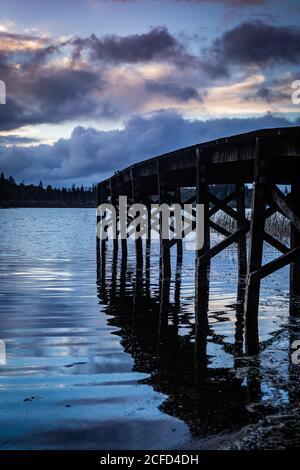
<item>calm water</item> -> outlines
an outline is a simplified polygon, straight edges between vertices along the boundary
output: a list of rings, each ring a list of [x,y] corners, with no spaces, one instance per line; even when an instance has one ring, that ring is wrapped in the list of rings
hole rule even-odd
[[[214,447],[215,437],[235,432],[269,413],[279,412],[293,405],[294,394],[290,385],[294,372],[290,359],[291,326],[288,322],[288,269],[282,269],[263,282],[260,315],[260,336],[262,351],[258,358],[247,358],[242,349],[243,327],[241,305],[237,303],[236,254],[234,246],[216,258],[212,265],[208,341],[200,344],[194,328],[194,252],[185,250],[180,275],[180,266],[160,295],[158,245],[153,241],[150,275],[141,280],[135,275],[134,247],[129,243],[127,266],[121,269],[121,259],[112,259],[112,250],[108,248],[105,268],[96,264],[95,211],[88,209],[0,209],[0,338],[6,344],[6,364],[0,365],[0,449],[25,448],[163,449],[167,448]],[[268,250],[266,256],[269,260],[275,254]],[[173,273],[176,266],[173,258]]]

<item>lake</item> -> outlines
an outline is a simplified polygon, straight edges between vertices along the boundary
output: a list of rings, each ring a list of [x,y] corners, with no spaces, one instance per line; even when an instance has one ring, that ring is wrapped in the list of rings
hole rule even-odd
[[[260,356],[248,357],[243,350],[243,317],[240,303],[237,299],[237,263],[235,245],[224,251],[212,261],[208,328],[204,343],[195,333],[194,280],[194,252],[185,246],[182,266],[176,266],[176,249],[172,259],[173,277],[161,290],[159,279],[159,245],[153,240],[149,271],[140,278],[136,275],[134,243],[130,240],[126,267],[119,256],[114,258],[110,245],[107,250],[105,266],[97,264],[96,247],[96,215],[94,209],[1,209],[0,217],[0,340],[7,353],[0,363],[0,449],[169,449],[216,448],[228,444],[251,428],[255,437],[259,420],[290,413],[298,399],[299,366],[291,364],[291,341],[300,336],[298,319],[289,320],[288,268],[279,271],[262,282],[259,322],[261,347]],[[269,260],[276,254],[269,248],[264,256]]]

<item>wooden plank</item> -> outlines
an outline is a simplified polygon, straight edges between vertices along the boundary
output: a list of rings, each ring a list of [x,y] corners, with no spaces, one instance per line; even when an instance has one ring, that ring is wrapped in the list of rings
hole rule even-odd
[[[246,225],[240,226],[242,227],[231,234],[226,238],[217,244],[212,247],[208,252],[202,255],[199,259],[199,263],[203,264],[204,263],[218,254],[233,243],[238,241],[239,238],[247,232],[249,228],[249,224],[244,224]]]
[[[290,201],[288,203],[287,199],[282,192],[276,185],[271,185],[273,186],[269,188],[269,193],[272,199],[281,212],[287,217],[294,226],[299,233],[300,231],[300,218],[297,214],[296,208],[293,205]]]
[[[232,201],[237,195],[237,191],[233,191],[233,192],[223,199],[222,202],[227,205],[228,205],[228,203]],[[221,209],[217,206],[215,206],[209,210],[209,217],[211,217]]]
[[[232,234],[228,230],[216,223],[210,220],[209,219],[209,224],[210,228],[211,228],[221,234],[227,237],[228,237]]]
[[[218,210],[221,210],[226,213],[235,220],[241,223],[241,224],[250,223],[245,217],[240,216],[238,212],[230,207],[225,202],[209,192],[208,194],[208,198],[211,203],[213,203]]]
[[[291,250],[274,260],[273,260],[250,274],[251,280],[255,281],[260,280],[271,274],[276,271],[282,268],[296,259],[300,252],[300,246],[298,246]]]
[[[289,248],[274,237],[270,234],[268,232],[264,231],[264,240],[276,249],[282,253],[287,253],[289,250]]]

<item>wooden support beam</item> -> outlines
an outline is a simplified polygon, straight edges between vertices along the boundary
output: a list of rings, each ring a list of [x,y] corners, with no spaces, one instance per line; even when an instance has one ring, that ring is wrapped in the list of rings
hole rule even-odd
[[[202,264],[208,263],[207,262],[233,243],[238,241],[242,235],[246,234],[248,230],[248,224],[244,224],[246,225],[240,226],[242,227],[231,234],[226,238],[220,242],[215,245],[199,258],[199,263]]]
[[[115,233],[112,235],[114,236],[113,241],[113,246],[114,256],[117,256],[118,250],[118,226],[119,216],[118,197],[116,184],[116,180],[115,178],[111,180],[110,189],[110,193],[111,203],[115,209],[116,213],[116,222]]]
[[[269,275],[278,270],[282,268],[296,259],[300,253],[300,245],[289,251],[288,252],[266,264],[250,274],[252,282],[259,281]]]
[[[298,255],[291,261],[290,272],[290,315],[300,315],[300,255]],[[293,183],[291,186],[291,199],[294,205],[299,213],[300,203],[300,181],[297,183]],[[292,222],[290,225],[290,243],[291,249],[293,249],[300,245],[300,234]]]
[[[208,198],[211,203],[213,203],[218,210],[221,210],[226,213],[235,220],[241,224],[246,224],[244,223],[248,220],[247,219],[239,214],[240,213],[229,206],[228,205],[228,204],[214,195],[212,193],[208,192]]]
[[[120,209],[122,209],[122,214],[123,214],[123,208],[121,208],[120,208],[118,204],[119,215],[118,213],[119,219],[119,230],[121,241],[121,248],[122,258],[124,261],[127,260],[127,235],[124,239],[125,232],[127,234],[128,220],[121,220],[120,215]],[[121,196],[127,196],[126,191],[124,191],[121,181],[120,182],[120,178],[117,174],[116,179],[116,185],[115,185],[118,199]],[[128,209],[124,207],[124,211],[126,209],[126,213]]]
[[[269,193],[267,196],[268,202],[270,206],[266,209],[265,219],[269,218],[270,217],[277,212],[284,216],[283,212],[280,209],[274,202]],[[284,195],[284,198],[287,203],[294,200],[290,192],[289,194]]]
[[[147,230],[146,248],[145,251],[145,283],[146,295],[150,296],[151,264],[151,211],[151,200],[152,199],[148,198],[146,204],[148,211],[149,216],[148,218],[147,225],[148,223]]]
[[[182,269],[182,256],[180,256],[177,251],[176,268],[175,278],[174,297],[174,304],[173,319],[174,325],[178,326],[179,322],[180,304],[181,299],[180,296],[181,291]]]
[[[106,252],[107,240],[105,239],[100,239],[99,236],[100,234],[97,233],[97,250],[99,250],[98,257],[98,267],[97,272],[104,282],[105,278],[106,258]],[[97,201],[98,207],[102,204],[106,203],[107,201],[107,192],[103,184],[99,184],[98,187],[98,192]],[[97,216],[97,224],[99,223],[101,218],[99,214]],[[105,218],[105,214],[103,214],[103,218]]]
[[[269,189],[269,193],[272,199],[278,208],[289,220],[293,225],[298,232],[300,232],[300,218],[297,213],[295,205],[290,202],[284,195],[280,189],[276,185],[272,185]]]
[[[181,238],[177,239],[177,264],[180,263],[182,264],[183,252],[183,240],[184,239]],[[183,210],[181,198],[181,191],[179,187],[175,192],[175,203],[180,204],[182,209],[181,210],[181,223],[183,219],[183,214],[182,212]],[[189,202],[185,204],[190,204],[193,202]],[[191,198],[189,198],[195,200],[195,197]]]
[[[196,324],[196,329],[197,335],[202,337],[203,329],[206,329],[209,292],[210,262],[210,258],[209,254],[210,250],[210,245],[209,210],[209,195],[208,191],[209,187],[208,180],[209,156],[204,151],[197,149],[196,154],[196,204],[202,204],[204,209],[204,237],[202,249],[196,251],[196,256],[195,279],[196,284],[195,289]],[[204,259],[206,261],[200,261]]]
[[[289,250],[289,248],[285,245],[275,238],[270,234],[268,232],[264,231],[264,240],[276,249],[282,253],[287,253]]]
[[[170,240],[164,239],[162,236],[162,215],[160,212],[160,262],[162,274],[162,283],[167,278],[171,278],[171,265],[170,244]],[[166,189],[167,177],[163,170],[162,165],[159,159],[157,161],[157,183],[158,191],[159,205],[166,203],[168,203],[169,199],[168,194]],[[172,241],[176,243],[176,240],[172,240]]]
[[[245,303],[246,327],[246,350],[249,354],[253,354],[257,353],[259,349],[258,326],[258,314],[260,287],[260,280],[250,276],[251,274],[261,268],[263,252],[264,229],[265,223],[266,199],[266,180],[265,176],[266,168],[266,155],[261,141],[257,138],[256,145],[256,153],[254,167],[254,184],[253,189],[250,234],[250,242],[248,268],[247,284],[246,288]]]
[[[136,277],[140,276],[140,274],[143,268],[143,241],[141,237],[136,237],[135,240],[136,262],[136,272],[137,276]],[[132,167],[131,172],[132,197],[133,204],[135,203],[139,203],[141,202],[140,193],[140,186],[139,188],[140,181],[135,175],[134,167]]]
[[[226,205],[226,206],[233,200],[237,197],[237,191],[235,190],[227,196],[222,200],[222,203]],[[209,217],[211,217],[220,210],[222,209],[216,205],[210,209],[209,212]]]
[[[209,224],[210,228],[216,231],[224,236],[228,237],[232,234],[228,230],[216,223],[210,220],[209,219]]]
[[[242,356],[244,349],[244,315],[245,293],[245,279],[242,278],[238,279],[237,294],[236,313],[235,332],[235,341],[234,348],[235,364],[238,365],[239,358]]]
[[[237,242],[238,246],[238,273],[239,279],[245,278],[247,273],[247,243],[246,232],[239,237]],[[236,196],[237,212],[239,216],[237,223],[237,228],[240,229],[243,227],[243,223],[246,219],[245,202],[245,188],[244,184],[236,184]]]
[[[277,212],[278,212],[278,209],[273,202],[274,201],[270,201],[271,203],[270,207],[267,208],[265,214],[265,220],[270,217]]]

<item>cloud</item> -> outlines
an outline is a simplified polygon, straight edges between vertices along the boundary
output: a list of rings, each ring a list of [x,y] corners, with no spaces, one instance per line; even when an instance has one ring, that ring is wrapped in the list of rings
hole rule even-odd
[[[206,105],[207,99],[217,87],[225,89],[225,85],[237,85],[245,80],[249,74],[248,67],[254,65],[266,68],[278,64],[297,64],[300,57],[300,28],[267,25],[261,21],[244,22],[216,38],[210,47],[196,55],[190,52],[188,46],[164,27],[153,28],[146,33],[123,36],[115,35],[61,38],[38,37],[4,32],[0,33],[0,75],[7,85],[7,104],[0,107],[0,130],[12,130],[26,125],[49,124],[75,121],[81,124],[85,119],[96,120],[124,120],[134,113],[150,112],[160,107],[182,109],[185,114],[193,107],[199,114]],[[258,89],[253,91],[253,97],[249,94],[242,103],[258,100],[265,103],[276,102],[275,92]],[[279,102],[284,97],[278,95]]]
[[[281,91],[267,87],[261,87],[257,89],[257,90],[250,94],[246,95],[244,99],[247,101],[251,101],[262,100],[268,102],[266,103],[271,103],[275,102],[277,103],[282,100],[290,100],[291,98],[291,94],[285,93]]]
[[[168,82],[163,81],[145,80],[145,89],[152,94],[160,94],[183,102],[191,100],[203,101],[197,89],[191,86],[185,86],[175,82],[168,81]]]
[[[99,38],[94,34],[87,38],[74,38],[71,42],[74,47],[73,58],[77,61],[81,56],[82,51],[86,49],[90,51],[92,59],[116,64],[123,63],[131,64],[156,60],[161,61],[172,61],[180,65],[184,65],[191,62],[193,58],[187,52],[184,45],[172,35],[169,32],[166,27],[158,27],[151,29],[148,33],[125,36],[109,35]]]
[[[101,131],[92,128],[76,127],[69,139],[60,139],[53,145],[42,145],[30,148],[24,147],[0,147],[0,167],[7,175],[12,174],[16,179],[37,182],[41,179],[46,183],[59,184],[63,182],[84,181],[97,181],[137,161],[182,147],[230,135],[262,128],[289,126],[291,122],[282,117],[267,115],[259,118],[231,119],[227,118],[203,121],[197,120],[188,120],[175,113],[169,112],[158,112],[149,116],[139,116],[129,119],[123,130]],[[298,119],[294,124],[300,124]]]
[[[154,63],[169,64],[181,70],[195,61],[194,57],[188,54],[183,43],[169,33],[166,28],[155,28],[144,34],[131,35],[123,37],[112,35],[99,38],[95,35],[85,38],[50,39],[6,33],[0,33],[0,73],[7,85],[7,103],[5,107],[0,107],[0,130],[11,130],[26,125],[49,123],[58,123],[66,121],[101,118],[106,119],[128,117],[128,113],[140,111],[141,101],[151,101],[151,89],[154,96],[158,94],[183,102],[193,98],[199,99],[196,89],[190,85],[181,86],[175,82],[178,78],[175,71],[171,82],[163,85],[145,84],[144,78],[138,70],[129,68],[134,65]],[[128,102],[128,97],[124,96],[133,82],[139,87],[135,92],[135,97],[127,110],[123,105]],[[122,88],[114,81],[117,76],[124,82]],[[130,71],[132,80],[126,85],[126,81]],[[127,65],[120,71],[117,66]],[[137,100],[137,91],[141,95]]]
[[[220,37],[214,40],[213,44],[208,50],[208,55],[214,55],[216,63],[234,64],[243,65],[271,66],[281,64],[298,64],[300,57],[300,27],[276,26],[267,24],[259,20],[252,21],[245,22],[226,32]]]
[[[114,113],[108,103],[95,100],[95,93],[101,91],[104,85],[100,75],[96,72],[84,70],[51,68],[36,68],[34,72],[25,70],[20,73],[16,72],[7,83],[7,104],[0,107],[0,130],[6,130],[13,129],[30,124],[55,123],[86,116],[110,116]]]
[[[16,135],[0,135],[0,146],[11,145],[20,145],[24,144],[28,145],[30,144],[39,143],[38,139],[33,138],[20,136]]]

